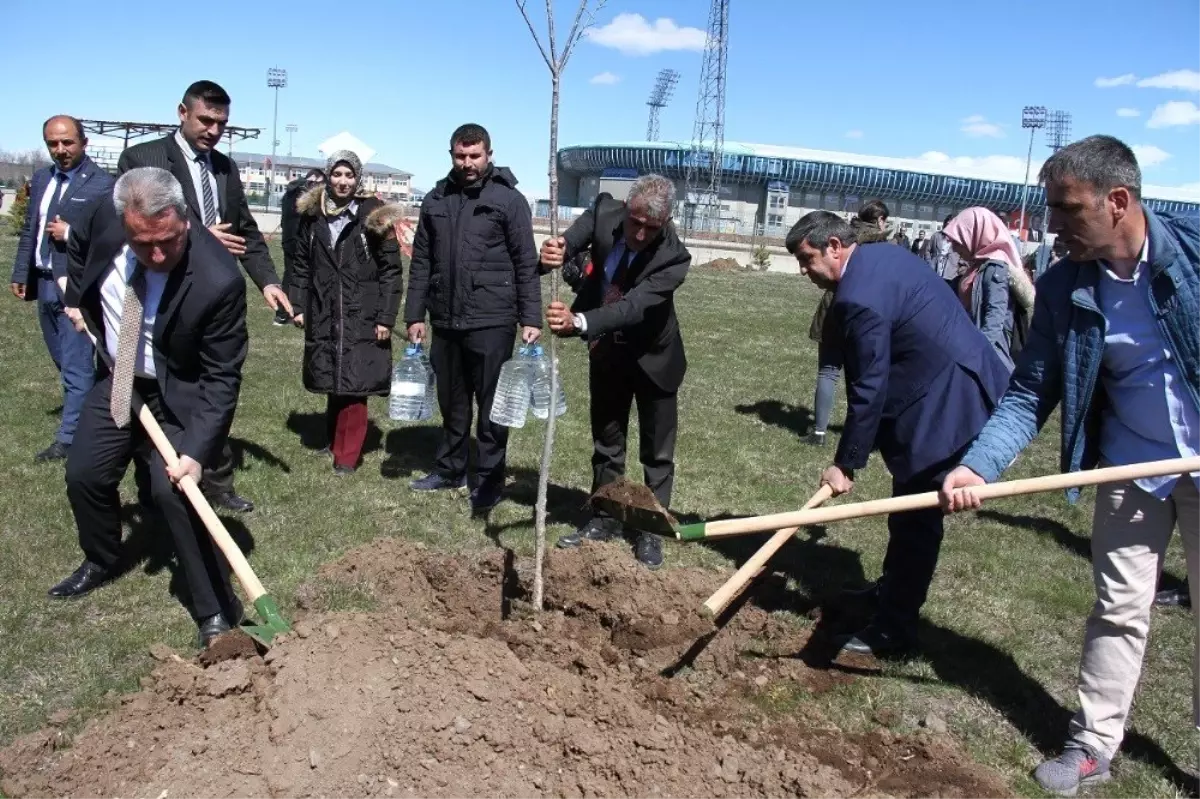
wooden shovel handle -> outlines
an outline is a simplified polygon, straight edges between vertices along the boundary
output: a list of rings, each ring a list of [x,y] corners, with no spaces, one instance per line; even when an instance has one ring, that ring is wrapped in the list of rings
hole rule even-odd
[[[244,555],[225,527],[196,483],[190,476],[186,476],[177,483],[180,490],[185,494],[216,544],[223,554],[240,583],[250,604],[265,594],[265,589],[250,566]],[[139,421],[169,468],[175,468],[178,463],[178,455],[150,410],[138,397],[134,399]]]
[[[893,513],[939,507],[939,492],[933,491],[920,494],[841,505],[836,507],[794,511],[737,519],[731,519],[681,527],[677,536],[682,540],[699,540],[753,534],[789,527],[797,527]],[[971,490],[983,500],[1155,477],[1200,472],[1200,457],[1190,457],[993,483],[976,487]]]
[[[741,592],[749,582],[755,578],[771,557],[791,539],[800,528],[796,526],[779,530],[752,556],[702,605],[701,614],[709,618],[717,617]],[[832,496],[832,487],[825,483],[802,508],[807,509],[817,508]]]

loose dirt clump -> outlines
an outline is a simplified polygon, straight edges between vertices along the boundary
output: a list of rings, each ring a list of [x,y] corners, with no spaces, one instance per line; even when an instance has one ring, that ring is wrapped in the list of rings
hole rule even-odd
[[[948,740],[927,735],[899,737],[884,729],[866,736],[844,736],[820,718],[768,716],[763,703],[775,689],[826,690],[838,680],[789,656],[804,645],[805,630],[748,604],[720,632],[694,612],[721,577],[698,569],[643,570],[620,546],[596,546],[550,555],[547,565],[547,613],[520,613],[528,589],[511,554],[499,552],[477,559],[441,555],[392,539],[381,539],[322,569],[321,580],[346,582],[374,596],[379,609],[370,613],[311,613],[267,652],[206,667],[160,651],[151,677],[112,714],[92,720],[71,742],[57,728],[24,737],[0,752],[0,789],[5,795],[274,796],[828,796],[1007,795],[1000,778],[968,762]]]
[[[743,268],[735,258],[719,258],[700,264],[699,267],[703,269],[710,269],[716,271],[730,272],[735,271],[743,271]]]

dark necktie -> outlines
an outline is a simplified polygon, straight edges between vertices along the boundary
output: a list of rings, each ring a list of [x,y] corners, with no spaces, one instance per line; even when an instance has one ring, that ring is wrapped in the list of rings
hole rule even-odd
[[[203,206],[203,219],[205,227],[210,227],[218,222],[218,215],[211,185],[210,171],[206,154],[196,155],[196,160],[199,166],[201,189],[201,195]]]
[[[53,193],[44,218],[42,222],[42,238],[39,253],[41,265],[44,269],[51,270],[51,255],[53,236],[44,228],[54,220],[58,213],[67,179],[67,174],[56,170],[55,175],[56,183],[53,189]]]
[[[144,301],[146,290],[146,283],[143,265],[135,261],[132,273],[124,293],[118,337],[117,352],[113,368],[110,398],[110,411],[114,422],[119,429],[129,425],[131,416],[132,390],[137,351],[141,344],[144,319]],[[131,252],[127,257],[134,259]]]
[[[602,305],[608,305],[618,301],[624,296],[624,283],[629,265],[635,254],[630,249],[626,248],[619,261],[604,293],[602,301]],[[612,342],[613,336],[607,335],[589,339],[588,345],[590,350],[594,350],[603,343],[607,341]]]

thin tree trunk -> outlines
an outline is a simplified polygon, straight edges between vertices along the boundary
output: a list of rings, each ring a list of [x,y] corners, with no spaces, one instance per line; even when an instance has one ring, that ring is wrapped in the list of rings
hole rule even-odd
[[[538,612],[544,609],[544,562],[546,543],[547,500],[549,475],[553,452],[557,413],[559,376],[557,358],[557,337],[551,334],[549,351],[550,363],[550,393],[549,412],[539,473],[538,492],[535,507],[535,567],[533,605]],[[550,216],[550,238],[558,237],[558,182],[556,169],[560,76],[557,70],[552,70],[552,101],[550,123],[550,152],[548,169]],[[552,270],[551,275],[551,294],[553,302],[559,299],[559,270]]]

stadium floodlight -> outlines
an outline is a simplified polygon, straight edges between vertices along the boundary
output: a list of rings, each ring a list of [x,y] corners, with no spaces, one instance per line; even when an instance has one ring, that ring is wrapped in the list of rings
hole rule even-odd
[[[298,126],[294,123],[288,123],[285,128],[289,135],[289,142],[288,157],[291,158],[293,154],[293,134],[298,131]]]
[[[647,141],[657,141],[659,136],[659,111],[668,105],[681,73],[673,69],[664,69],[659,72],[654,86],[646,103],[650,108],[646,137]]]
[[[1048,114],[1046,106],[1025,106],[1022,112],[1022,128],[1030,129],[1030,140],[1027,158],[1025,178],[1022,191],[1022,197],[1018,231],[1018,238],[1020,238],[1024,228],[1029,179],[1034,138],[1037,130],[1046,126]]]
[[[266,190],[265,209],[269,210],[271,196],[273,189],[273,176],[275,168],[277,147],[279,143],[277,135],[278,101],[279,89],[287,87],[287,70],[274,67],[267,70],[267,86],[275,90],[274,111],[272,133],[271,167],[266,178]]]

